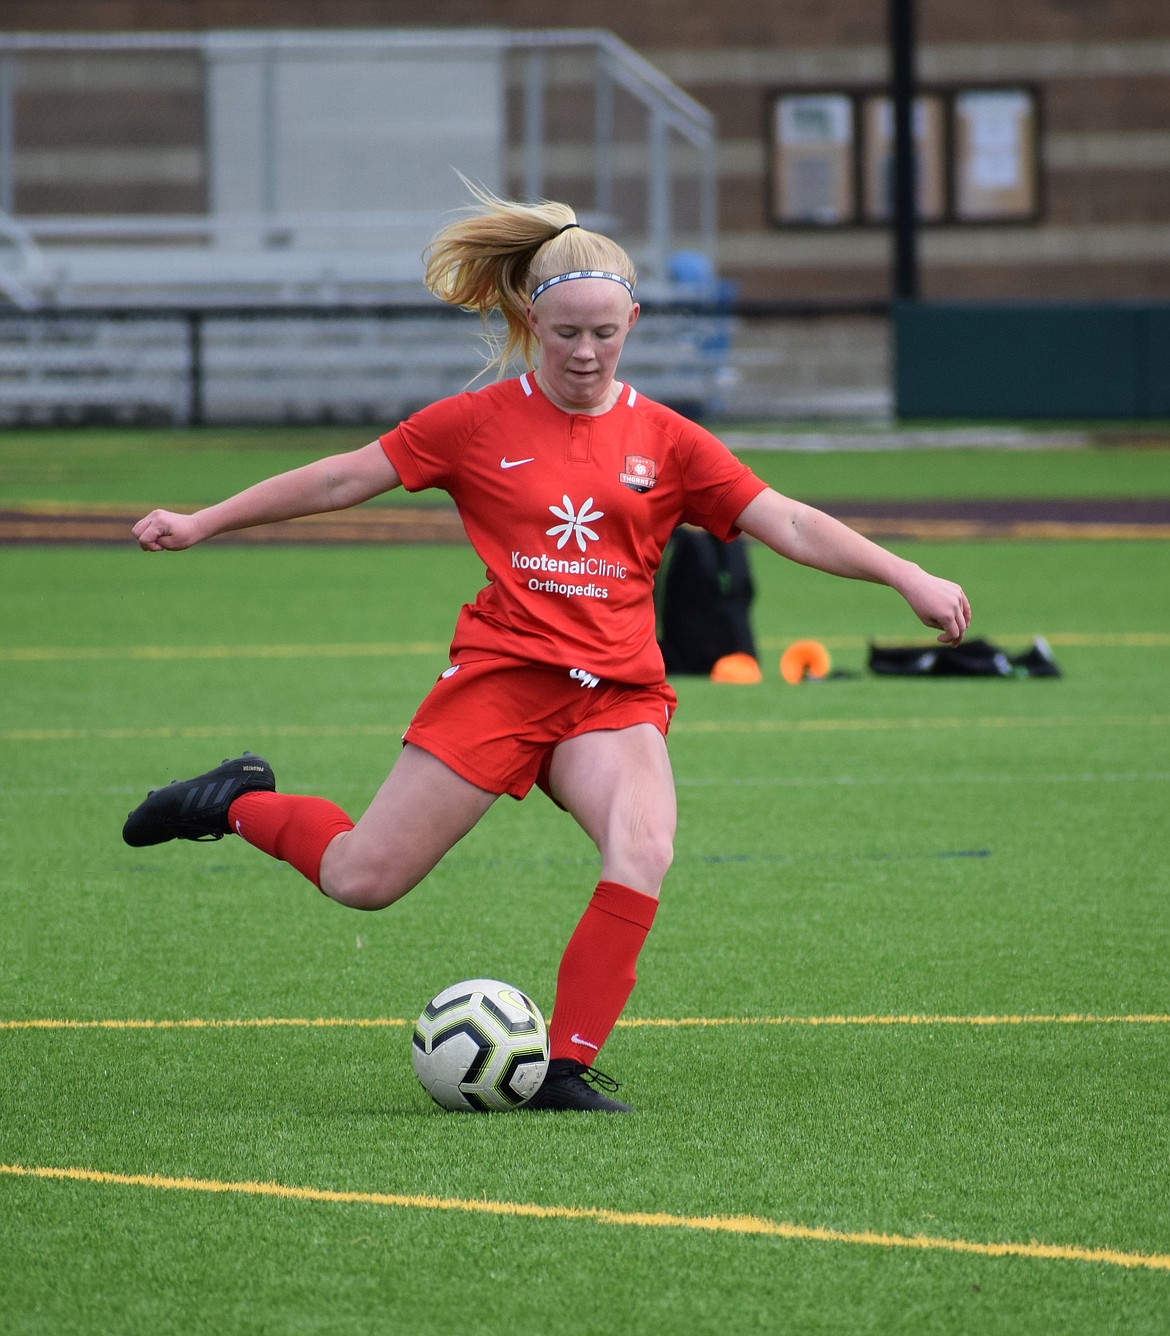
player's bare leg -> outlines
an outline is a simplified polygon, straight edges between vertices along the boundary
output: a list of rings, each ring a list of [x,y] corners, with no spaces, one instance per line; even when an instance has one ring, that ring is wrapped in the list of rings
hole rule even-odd
[[[623,729],[590,732],[567,740],[556,749],[550,769],[550,787],[555,797],[574,817],[597,846],[602,857],[601,876],[656,898],[673,857],[673,841],[677,820],[677,805],[673,777],[664,736],[649,723]]]
[[[498,797],[470,783],[428,752],[407,743],[385,782],[352,830],[338,834],[327,847],[320,865],[320,887],[325,894],[347,906],[369,910],[384,908],[403,896],[428,874],[452,846],[469,833]]]
[[[675,790],[664,738],[651,724],[640,724],[629,728],[589,733],[563,742],[555,752],[550,771],[550,790],[590,835],[602,855],[602,876],[567,946],[558,971],[556,1000],[550,1024],[550,1063],[547,1079],[528,1106],[537,1109],[627,1112],[630,1106],[609,1096],[618,1085],[593,1068],[593,1061],[615,1024],[634,986],[636,961],[657,910],[659,889],[671,862],[676,818]]]

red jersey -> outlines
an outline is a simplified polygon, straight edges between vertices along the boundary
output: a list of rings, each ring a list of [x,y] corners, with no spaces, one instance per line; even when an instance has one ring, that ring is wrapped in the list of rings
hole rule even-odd
[[[713,436],[681,415],[623,385],[617,403],[602,415],[572,414],[555,407],[530,374],[442,400],[416,413],[379,440],[408,492],[439,487],[452,497],[473,547],[486,566],[488,585],[459,614],[451,649],[452,662],[499,655],[592,674],[614,681],[651,685],[664,681],[663,661],[657,644],[652,582],[674,527],[683,522],[703,527],[724,540],[735,536],[738,514],[767,486]]]

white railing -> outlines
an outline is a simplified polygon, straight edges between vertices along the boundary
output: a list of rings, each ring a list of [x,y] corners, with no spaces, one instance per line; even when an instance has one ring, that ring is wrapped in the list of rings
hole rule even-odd
[[[130,423],[321,422],[393,423],[424,404],[467,387],[483,366],[476,317],[431,304],[433,310],[421,306],[283,307],[164,309],[0,311],[0,425],[114,421]],[[690,412],[717,412],[726,391],[726,320],[652,311],[641,320],[623,358],[622,372],[642,393]]]
[[[38,294],[44,291],[46,280],[46,270],[41,252],[33,235],[27,228],[5,213],[0,212],[0,296],[21,309],[31,309],[38,304]]]
[[[401,70],[446,61],[485,71],[479,95],[496,126],[468,123],[467,131],[495,179],[476,177],[498,193],[540,198],[568,187],[582,220],[611,229],[635,255],[648,296],[670,289],[671,257],[680,250],[698,252],[713,266],[716,243],[716,133],[712,115],[611,33],[595,30],[507,31],[503,30],[379,31],[290,31],[135,34],[0,34],[0,236],[0,288],[14,304],[70,305],[142,300],[134,289],[149,286],[151,302],[166,302],[167,272],[175,271],[173,300],[190,306],[205,288],[219,302],[242,275],[254,277],[246,301],[398,300],[419,280],[421,249],[448,209],[466,201],[449,161],[429,162],[423,145],[408,183],[423,207],[376,208],[366,199],[340,200],[336,208],[290,203],[299,170],[316,162],[301,140],[290,157],[289,141],[304,133],[281,81],[298,60],[318,62],[313,68],[369,69],[371,60]],[[166,98],[166,78],[149,74],[159,59],[179,62],[183,80],[205,106],[198,155],[205,208],[186,212],[67,212],[34,208],[38,178],[68,188],[71,172],[83,172],[92,144],[46,146],[32,135],[37,84],[79,94],[112,90],[130,67],[155,96]],[[226,72],[250,113],[243,123],[216,118]],[[150,161],[128,134],[115,148],[137,163],[139,193],[151,191]],[[244,172],[230,156],[246,138],[257,166],[239,195]],[[590,107],[584,118],[565,114],[569,102]],[[387,151],[404,150],[381,126]],[[359,145],[364,126],[358,117],[352,130]]]

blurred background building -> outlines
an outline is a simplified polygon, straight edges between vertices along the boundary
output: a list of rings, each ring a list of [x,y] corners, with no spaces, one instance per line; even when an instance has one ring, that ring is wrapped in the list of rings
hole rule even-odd
[[[149,418],[384,416],[467,380],[466,341],[457,355],[447,325],[353,317],[352,306],[418,308],[419,252],[447,210],[466,199],[452,167],[506,194],[561,198],[629,244],[641,267],[643,300],[663,308],[636,374],[647,391],[709,415],[889,414],[894,404],[891,343],[892,118],[887,7],[844,0],[594,2],[586,31],[572,31],[531,0],[281,0],[6,0],[0,16],[0,281],[13,314],[5,323],[0,417],[59,416],[69,388],[81,415],[86,393],[63,351],[73,330],[104,364],[109,412]],[[1170,303],[1170,6],[1163,0],[918,0],[916,151],[921,296],[927,302]],[[355,383],[336,405],[305,382],[315,355],[326,379],[363,358],[380,390]],[[127,410],[117,386],[153,357],[169,389],[153,402],[144,390]],[[179,307],[190,317],[103,324],[62,313]],[[286,323],[220,314],[239,303],[286,310]],[[286,384],[259,353],[267,342],[297,363]],[[1136,359],[1157,381],[1158,320]],[[49,345],[60,354],[55,383],[36,370]],[[706,307],[705,317],[670,315],[681,301]],[[405,353],[409,384],[389,387]]]

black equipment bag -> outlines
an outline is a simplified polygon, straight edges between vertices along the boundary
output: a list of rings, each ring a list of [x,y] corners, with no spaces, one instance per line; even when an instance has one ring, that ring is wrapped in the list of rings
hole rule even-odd
[[[743,537],[724,542],[704,530],[683,526],[675,530],[668,544],[655,584],[659,642],[668,674],[708,675],[715,663],[726,655],[740,653],[758,658],[750,622],[750,607],[755,593]]]
[[[1010,656],[993,643],[983,639],[975,639],[956,646],[935,645],[925,646],[886,646],[870,645],[868,667],[878,675],[921,677],[925,676],[1060,677],[1061,671],[1052,656],[1047,641],[1037,636],[1027,653]]]

